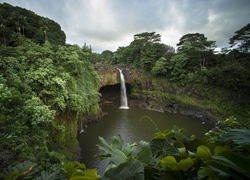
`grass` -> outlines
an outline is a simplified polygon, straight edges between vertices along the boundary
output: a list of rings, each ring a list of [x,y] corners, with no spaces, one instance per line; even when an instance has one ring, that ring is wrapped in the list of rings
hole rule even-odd
[[[152,90],[154,91],[147,90],[143,90],[143,94],[144,94],[158,100],[165,102],[169,101],[175,105],[185,106],[190,107],[194,107],[203,111],[211,113],[216,119],[220,119],[226,117],[226,116],[228,113],[227,108],[223,107],[223,106],[219,100],[220,99],[212,100],[208,99],[210,98],[204,99],[199,99],[188,95],[183,92],[180,94],[173,94],[159,90]]]

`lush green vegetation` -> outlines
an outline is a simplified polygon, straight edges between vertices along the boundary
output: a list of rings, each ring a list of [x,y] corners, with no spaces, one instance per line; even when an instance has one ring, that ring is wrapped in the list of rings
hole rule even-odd
[[[126,47],[119,47],[116,52],[105,51],[101,54],[92,53],[91,49],[85,46],[81,48],[77,46],[65,45],[65,35],[58,24],[47,18],[41,17],[30,11],[4,3],[0,5],[1,23],[0,50],[0,163],[1,179],[118,179],[124,178],[131,179],[165,179],[169,178],[184,179],[205,179],[209,178],[220,179],[232,178],[237,179],[246,179],[250,177],[249,146],[249,121],[245,118],[249,109],[250,85],[249,36],[250,28],[249,24],[237,31],[235,35],[230,40],[231,48],[215,54],[215,42],[207,40],[204,34],[197,33],[184,35],[178,44],[178,52],[176,53],[173,47],[161,43],[161,36],[155,32],[136,34],[132,43]],[[110,143],[101,137],[99,148],[105,153],[98,158],[102,159],[109,158],[110,164],[104,176],[100,177],[96,169],[87,169],[84,164],[77,162],[66,162],[73,157],[69,152],[75,152],[77,145],[76,132],[78,123],[86,114],[95,113],[98,109],[99,94],[97,91],[99,80],[92,63],[101,61],[125,64],[141,68],[150,73],[157,79],[164,79],[168,83],[174,83],[181,87],[191,86],[201,91],[213,100],[215,108],[221,109],[217,106],[218,96],[224,105],[223,109],[240,118],[238,122],[233,116],[216,124],[217,128],[207,133],[204,139],[197,139],[194,135],[190,138],[184,135],[184,130],[177,127],[169,130],[161,130],[148,142],[142,141],[124,146],[122,137],[118,136],[112,138]],[[155,93],[160,96],[167,96],[188,105],[198,104],[189,97],[149,91],[148,94]]]
[[[109,159],[110,163],[102,179],[188,179],[224,179],[228,178],[239,179],[246,179],[250,177],[249,168],[250,162],[249,155],[250,140],[242,137],[249,137],[250,133],[249,129],[243,127],[232,117],[226,120],[218,122],[216,130],[212,130],[206,134],[206,138],[202,139],[198,139],[194,136],[190,137],[190,138],[184,135],[185,130],[175,126],[171,129],[161,131],[157,126],[156,128],[160,131],[154,135],[154,136],[150,142],[141,141],[138,143],[123,145],[123,139],[119,136],[115,136],[111,138],[111,142],[109,143],[104,139],[100,137],[101,145],[98,147],[105,153],[99,156],[100,159]],[[242,129],[229,129],[233,127]]]
[[[16,47],[4,46],[0,48],[1,59],[0,64],[0,112],[0,133],[1,145],[0,143],[1,168],[9,164],[15,163],[19,161],[28,160],[38,163],[46,163],[50,164],[59,163],[62,159],[66,160],[63,154],[70,150],[76,141],[77,122],[80,117],[82,118],[84,114],[95,113],[98,108],[99,93],[96,91],[99,83],[99,79],[92,65],[88,60],[91,52],[88,48],[81,48],[77,46],[55,46],[47,42],[41,46],[34,43],[30,40],[21,37],[17,40],[20,45]],[[67,120],[67,115],[72,118]]]
[[[47,39],[51,43],[59,45],[65,45],[66,37],[65,33],[61,29],[60,25],[52,20],[38,15],[33,12],[20,7],[14,7],[8,3],[0,4],[0,45],[7,45],[16,46],[18,42],[15,40],[18,36],[22,35],[36,43],[43,44]]]
[[[213,100],[216,107],[221,107],[219,111],[226,111],[244,121],[247,113],[250,109],[249,103],[250,99],[250,69],[249,35],[250,27],[249,24],[234,33],[236,34],[230,39],[230,47],[224,48],[219,52],[215,52],[216,42],[207,39],[204,34],[194,33],[183,35],[177,45],[177,51],[176,53],[173,47],[161,43],[161,36],[154,32],[146,32],[134,35],[134,39],[127,47],[119,47],[116,52],[105,51],[98,56],[94,55],[95,60],[116,64],[118,63],[125,64],[141,68],[150,73],[157,79],[164,79],[169,82],[179,84],[180,87],[186,87],[197,90],[201,95]],[[180,95],[185,96],[185,94],[181,94]]]
[[[98,175],[97,169],[88,169],[85,165],[78,162],[70,162],[47,167],[28,161],[20,163],[14,166],[10,166],[3,171],[2,177],[9,179],[68,179],[72,180],[83,179],[110,179],[114,180],[123,179],[176,179],[226,179],[230,178],[237,179],[246,179],[250,178],[250,162],[249,158],[250,150],[250,132],[248,128],[243,126],[231,116],[224,121],[220,121],[216,124],[217,128],[207,133],[205,139],[199,139],[194,136],[189,137],[185,136],[185,129],[181,129],[175,126],[171,129],[161,130],[156,126],[158,133],[155,134],[150,142],[143,141],[131,143],[124,145],[124,141],[120,135],[111,137],[109,144],[105,139],[100,137],[100,142],[99,149],[105,154],[97,155],[100,160],[109,159],[109,165],[105,173],[102,177]]]

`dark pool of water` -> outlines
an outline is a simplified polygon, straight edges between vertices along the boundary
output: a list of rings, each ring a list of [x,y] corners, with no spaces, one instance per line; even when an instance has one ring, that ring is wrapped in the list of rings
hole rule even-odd
[[[79,141],[81,149],[82,149],[81,154],[82,157],[81,162],[85,164],[88,169],[97,168],[99,175],[103,175],[108,164],[108,161],[100,161],[95,156],[101,153],[96,145],[100,144],[99,137],[100,136],[108,140],[113,136],[120,134],[124,138],[125,144],[128,143],[138,142],[141,140],[150,141],[157,129],[163,130],[172,128],[176,124],[178,127],[187,129],[186,135],[190,135],[195,134],[196,137],[202,138],[206,132],[210,130],[212,126],[207,124],[203,124],[201,121],[196,118],[182,115],[178,114],[167,113],[163,113],[152,111],[135,108],[131,108],[126,110],[115,106],[107,105],[103,107],[103,111],[109,113],[101,119],[98,123],[93,124],[84,130],[79,136]],[[157,128],[155,126],[154,123],[156,124]]]

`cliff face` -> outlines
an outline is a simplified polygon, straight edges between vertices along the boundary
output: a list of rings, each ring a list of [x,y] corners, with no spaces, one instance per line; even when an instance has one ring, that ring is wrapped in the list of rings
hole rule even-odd
[[[139,69],[124,65],[116,65],[104,64],[100,63],[95,65],[95,69],[97,70],[100,80],[100,88],[108,85],[112,85],[119,84],[120,82],[120,74],[118,70],[118,68],[121,69],[125,77],[126,81],[126,83],[131,84],[136,83],[140,78],[142,74],[143,76],[144,71],[140,69]]]
[[[130,67],[122,65],[118,65],[100,64],[96,64],[95,67],[98,73],[100,80],[99,90],[102,95],[101,102],[102,103],[111,103],[119,106],[120,102],[120,74],[117,68],[121,69],[124,75],[126,83],[128,98],[130,98],[131,90],[133,84],[136,84],[137,80],[136,76],[137,77],[141,75],[141,71],[137,69]]]
[[[97,64],[96,63],[95,68],[97,71],[100,79],[100,83],[99,88],[109,85],[114,85],[119,83],[120,82],[119,79],[119,71],[115,68],[117,67],[105,64]]]
[[[120,102],[120,76],[119,72],[117,68],[121,69],[125,77],[128,99],[128,103],[130,107],[138,107],[140,108],[163,112],[166,111],[174,113],[178,113],[187,115],[194,116],[204,121],[211,123],[215,122],[215,117],[219,115],[212,111],[208,106],[204,105],[203,101],[207,98],[199,92],[197,92],[195,88],[189,87],[181,87],[173,83],[171,83],[165,78],[156,78],[151,75],[140,69],[135,68],[127,66],[118,65],[96,64],[95,67],[99,75],[100,79],[100,93],[102,94],[101,103],[110,103],[115,104],[119,106]]]

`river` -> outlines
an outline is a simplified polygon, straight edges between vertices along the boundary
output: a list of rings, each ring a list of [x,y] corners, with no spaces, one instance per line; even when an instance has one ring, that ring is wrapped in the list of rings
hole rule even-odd
[[[189,135],[195,134],[196,137],[202,138],[206,132],[207,132],[213,127],[208,124],[204,124],[196,118],[182,115],[179,114],[163,113],[147,110],[137,108],[123,109],[119,109],[119,107],[114,106],[110,105],[106,105],[102,107],[104,112],[109,114],[103,117],[98,123],[93,124],[85,129],[79,136],[79,141],[81,149],[81,162],[85,164],[88,169],[97,168],[98,174],[103,175],[108,164],[108,160],[101,161],[95,156],[101,153],[96,145],[101,143],[98,138],[100,136],[104,138],[109,141],[110,137],[115,136],[119,134],[124,138],[125,144],[128,143],[138,142],[141,140],[150,141],[153,136],[157,131],[154,123],[156,124],[158,128],[162,131],[173,127],[173,125],[177,125],[178,127],[187,129],[186,135],[191,136]]]

